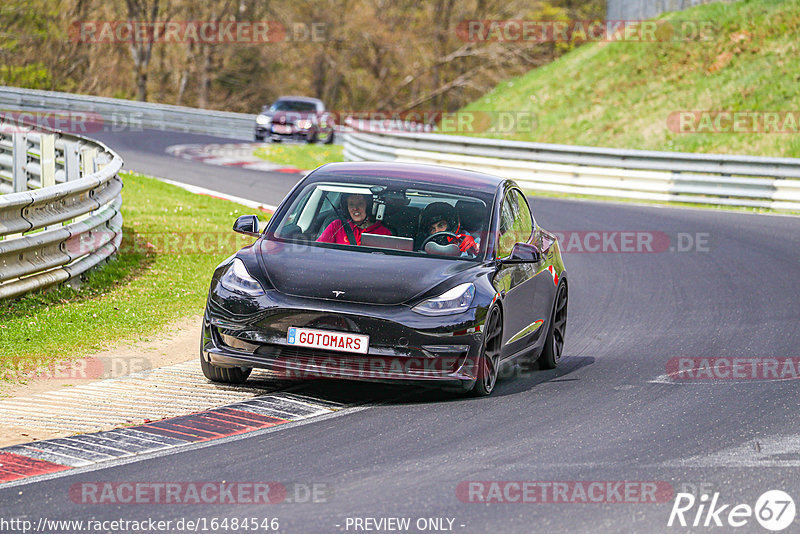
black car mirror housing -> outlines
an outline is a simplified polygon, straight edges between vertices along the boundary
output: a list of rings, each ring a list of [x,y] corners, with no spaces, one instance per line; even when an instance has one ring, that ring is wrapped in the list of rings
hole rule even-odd
[[[237,218],[233,226],[233,230],[238,233],[257,237],[260,235],[259,230],[259,221],[257,215],[242,215]]]
[[[507,257],[500,260],[501,264],[537,263],[541,260],[541,253],[536,246],[528,243],[516,243],[512,249],[511,254]]]

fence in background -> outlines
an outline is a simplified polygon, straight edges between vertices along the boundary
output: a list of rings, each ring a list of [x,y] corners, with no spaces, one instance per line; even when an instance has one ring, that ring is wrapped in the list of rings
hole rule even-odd
[[[129,100],[0,86],[0,110],[22,110],[32,112],[43,112],[42,120],[47,121],[50,115],[62,112],[73,125],[60,126],[61,130],[68,129],[72,134],[89,135],[94,131],[133,131],[148,129],[179,131],[240,139],[253,139],[256,115],[209,110],[162,104],[149,103]]]
[[[698,5],[711,3],[721,0],[607,0],[606,15],[606,20],[641,20],[655,17],[665,12],[680,11]]]
[[[351,131],[344,136],[344,157],[352,161],[391,161],[436,164],[475,170],[514,179],[526,189],[607,197],[767,208],[782,210],[800,210],[800,159],[646,151],[522,142],[483,138],[434,134],[400,133],[351,125]]]

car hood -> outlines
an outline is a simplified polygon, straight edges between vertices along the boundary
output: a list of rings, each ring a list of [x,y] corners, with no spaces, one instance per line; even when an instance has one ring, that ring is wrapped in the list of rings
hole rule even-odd
[[[387,305],[406,303],[458,273],[475,266],[473,262],[431,258],[360,252],[350,250],[262,240],[258,250],[270,285],[280,292],[293,296],[328,299],[346,302]],[[333,291],[345,292],[337,297]]]
[[[287,123],[292,123],[298,120],[310,118],[317,115],[316,113],[311,111],[299,112],[301,111],[276,111],[264,113],[268,116],[270,116],[273,122],[280,122],[283,117]]]

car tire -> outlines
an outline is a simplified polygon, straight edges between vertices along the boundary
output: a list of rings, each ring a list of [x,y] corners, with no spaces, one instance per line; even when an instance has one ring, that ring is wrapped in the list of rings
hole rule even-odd
[[[317,142],[317,136],[316,132],[312,134],[306,139],[306,143],[309,144],[313,144]]]
[[[254,138],[255,141],[258,142],[262,142],[264,141],[264,137],[263,136],[255,135]]]
[[[227,368],[219,367],[205,360],[201,350],[200,359],[202,372],[206,378],[214,382],[233,384],[241,384],[245,382],[251,373],[252,368],[245,368],[237,367]]]
[[[331,131],[328,135],[324,143],[324,144],[328,145],[333,144],[334,138],[334,131]]]
[[[498,306],[494,306],[488,311],[484,327],[484,338],[478,362],[477,378],[471,392],[472,396],[489,396],[493,391],[499,374],[500,352],[502,345],[502,315]]]
[[[568,299],[568,291],[565,283],[561,283],[556,292],[551,319],[544,347],[537,361],[539,370],[548,370],[556,368],[562,356],[567,321]]]

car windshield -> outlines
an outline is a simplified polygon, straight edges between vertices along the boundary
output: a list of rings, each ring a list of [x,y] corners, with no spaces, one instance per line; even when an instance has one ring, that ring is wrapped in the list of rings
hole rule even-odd
[[[485,255],[481,243],[486,243],[486,233],[489,228],[491,196],[466,189],[393,179],[365,178],[361,181],[326,181],[310,183],[294,193],[287,209],[277,213],[267,232],[267,238],[324,247],[341,247],[357,252],[378,252],[395,255],[432,256],[457,260],[478,261]],[[350,244],[354,238],[356,245]]]
[[[269,109],[269,111],[280,111],[303,112],[316,112],[316,104],[313,102],[286,100],[279,100],[272,105]]]

